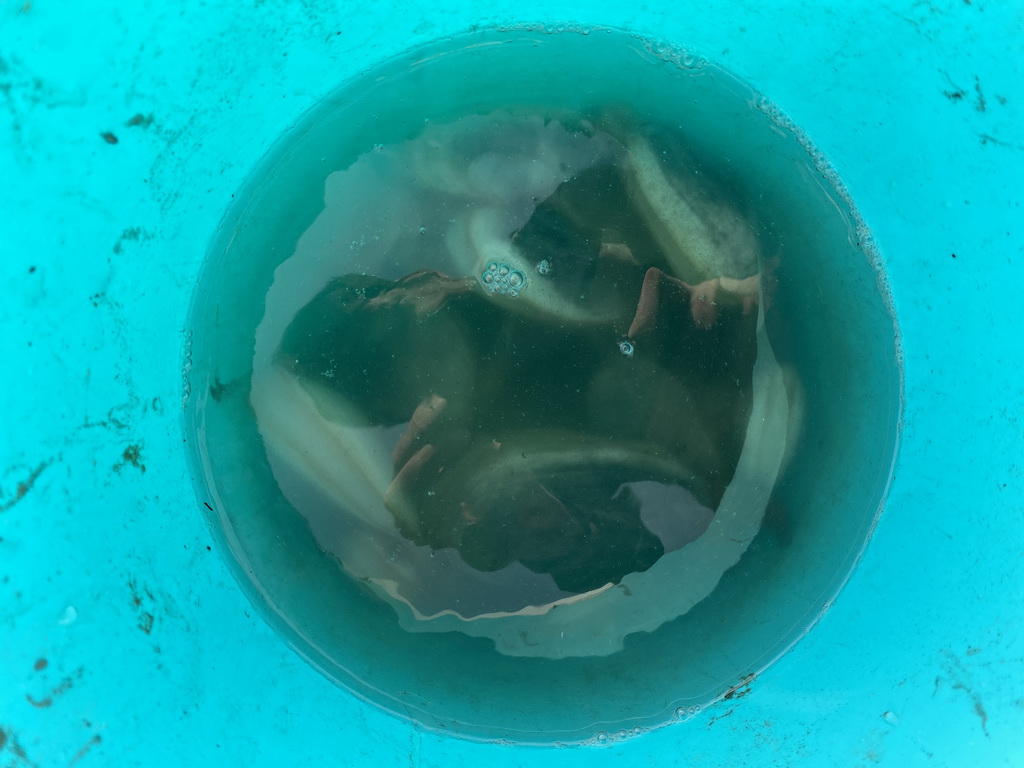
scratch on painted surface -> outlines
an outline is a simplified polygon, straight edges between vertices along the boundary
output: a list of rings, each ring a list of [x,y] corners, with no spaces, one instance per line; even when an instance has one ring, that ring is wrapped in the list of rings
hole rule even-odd
[[[9,765],[12,768],[22,767],[33,768],[39,768],[39,764],[29,758],[24,748],[19,742],[15,733],[9,728],[4,726],[0,726],[0,754],[6,749],[14,759]]]
[[[750,685],[755,678],[755,674],[748,674],[741,679],[740,682],[728,689],[721,699],[726,700],[739,699],[744,697],[750,693]]]
[[[946,670],[951,682],[951,687],[956,690],[960,690],[966,693],[972,701],[974,711],[980,722],[983,733],[988,739],[990,735],[987,728],[988,716],[981,697],[974,689],[967,671],[957,656],[951,650],[944,650],[943,654],[947,660]],[[938,691],[938,677],[935,684]]]
[[[12,498],[0,504],[0,512],[6,511],[14,506],[23,499],[32,488],[38,478],[42,473],[53,461],[52,458],[42,462],[35,468],[30,473],[26,478],[18,483]]]
[[[100,734],[95,734],[76,754],[69,762],[69,766],[73,765],[83,758],[91,748],[102,741]]]
[[[19,163],[27,162],[31,135],[26,129],[26,123],[33,112],[41,107],[49,109],[64,107],[78,107],[86,103],[83,93],[71,94],[59,90],[31,72],[17,57],[9,56],[6,59],[0,56],[0,106],[6,107],[15,156]]]
[[[30,694],[25,695],[26,701],[35,708],[42,709],[50,708],[58,698],[74,687],[75,681],[81,679],[84,671],[83,668],[78,668],[74,673],[65,677],[45,695],[39,698],[35,698]]]
[[[730,716],[735,711],[733,707],[725,712],[719,715],[717,715],[711,718],[708,723],[708,727],[712,726],[715,722],[726,717]]]

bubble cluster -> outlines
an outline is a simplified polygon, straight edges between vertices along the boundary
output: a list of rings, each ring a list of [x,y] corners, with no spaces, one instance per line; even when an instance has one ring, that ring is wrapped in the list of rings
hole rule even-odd
[[[690,705],[692,706],[684,707],[680,706],[675,711],[675,716],[678,721],[683,722],[689,720],[698,715],[701,711],[701,707],[698,705]]]
[[[673,64],[681,69],[701,69],[708,65],[707,59],[672,43],[665,40],[646,38],[640,35],[633,35],[636,39],[640,40],[644,48],[653,56],[665,62]]]
[[[614,732],[600,731],[590,738],[582,743],[592,746],[607,746],[621,743],[646,733],[647,729],[638,726],[631,729],[621,729]]]
[[[549,259],[543,259],[535,265],[535,268],[538,273],[542,275],[548,275],[552,270],[552,265]]]
[[[868,259],[876,273],[876,286],[890,315],[896,316],[891,288],[884,272],[884,262],[878,245],[869,229],[846,184],[835,167],[790,116],[768,98],[761,95],[754,104],[774,125],[791,135],[808,155],[819,174],[829,183],[848,208],[852,224],[853,245],[861,250]],[[900,371],[902,376],[903,345],[901,331],[896,328],[896,355],[901,363]]]
[[[527,284],[527,278],[523,272],[512,267],[507,264],[490,260],[481,276],[481,281],[486,289],[492,294],[516,297],[524,290]]]

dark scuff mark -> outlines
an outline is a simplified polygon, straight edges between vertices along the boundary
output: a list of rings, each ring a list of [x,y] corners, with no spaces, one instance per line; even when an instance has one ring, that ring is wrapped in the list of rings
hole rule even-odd
[[[739,682],[728,689],[721,697],[720,701],[732,701],[740,699],[744,697],[750,693],[750,686],[756,676],[753,672],[742,677]],[[729,716],[736,710],[734,706],[722,714],[712,717],[709,721],[707,727],[711,727],[716,721]]]
[[[140,227],[130,227],[123,230],[117,241],[112,248],[113,253],[118,254],[122,253],[125,243],[130,242],[137,242],[151,239],[153,235]]]
[[[142,113],[137,113],[124,123],[128,127],[139,127],[143,129],[147,129],[152,126],[154,119],[152,114],[143,115]]]
[[[48,660],[45,658],[39,658],[33,665],[33,669],[36,671],[41,671],[45,669],[48,665]]]
[[[975,92],[977,97],[975,103],[975,109],[979,112],[983,113],[986,111],[987,103],[983,93],[979,78],[975,75]]]
[[[38,77],[33,75],[16,57],[10,56],[6,60],[0,56],[0,112],[8,114],[16,160],[27,162],[23,118],[39,107],[83,106],[84,101],[73,95],[57,90]]]
[[[119,143],[119,141],[115,134],[111,132],[104,132],[99,135],[107,143],[111,145],[115,145]]]
[[[32,488],[40,475],[53,461],[53,459],[49,459],[39,464],[36,468],[32,470],[27,478],[17,484],[13,498],[0,504],[0,512],[4,512],[11,508],[23,499]]]
[[[112,466],[114,471],[120,474],[123,469],[130,465],[140,470],[143,475],[146,471],[146,465],[142,463],[142,453],[141,455],[142,446],[138,444],[133,444],[126,447],[122,454],[122,461]]]
[[[940,73],[950,87],[950,90],[942,90],[943,94],[951,101],[956,102],[962,101],[966,96],[966,91],[954,82],[947,72],[943,70],[939,70]]]
[[[143,587],[140,594],[140,592],[134,579],[128,581],[128,586],[132,595],[132,604],[136,607],[141,606],[143,601],[142,595],[144,594],[149,601],[154,601],[155,598],[149,590]]]
[[[102,742],[102,738],[99,734],[95,734],[75,755],[69,762],[69,766],[73,765],[84,757],[92,747]]]
[[[130,426],[129,423],[120,419],[114,415],[116,411],[127,411],[134,407],[134,403],[129,402],[121,405],[115,406],[109,409],[105,420],[97,422],[91,422],[87,420],[81,425],[81,428],[105,428],[126,429]]]
[[[944,649],[943,653],[948,662],[946,666],[952,689],[962,691],[969,696],[973,704],[973,710],[980,722],[982,730],[987,739],[991,737],[987,729],[987,713],[980,695],[974,691],[967,671],[954,653]],[[938,690],[938,678],[935,685]]]
[[[1024,149],[1024,145],[1013,144],[997,138],[989,134],[978,134],[982,145],[992,144],[1013,149]]]
[[[717,721],[726,717],[730,716],[735,710],[733,708],[720,715],[711,718],[711,720],[707,723],[709,728]]]
[[[30,705],[38,709],[47,709],[53,706],[55,700],[74,687],[74,683],[76,679],[81,679],[84,670],[80,668],[71,675],[66,677],[56,686],[52,688],[48,694],[38,699],[27,693],[25,699]]]
[[[741,699],[750,693],[750,685],[755,678],[755,674],[748,674],[742,678],[740,682],[726,691],[722,698],[724,700]]]
[[[131,592],[132,600],[132,604],[138,611],[137,628],[149,636],[151,634],[155,623],[155,618],[151,606],[155,604],[155,597],[147,588],[143,587],[140,589],[134,580],[129,580],[128,585]]]
[[[29,758],[25,750],[19,742],[14,732],[8,728],[0,727],[0,749],[6,747],[14,758],[16,762],[9,765],[14,766],[19,764],[33,768],[39,768],[38,764]]]
[[[974,705],[974,709],[981,722],[982,730],[988,738],[989,734],[987,730],[987,713],[979,697],[975,697]]]
[[[145,471],[145,466],[140,464],[140,446],[136,445],[130,445],[123,451],[123,459],[136,467],[140,467],[143,472]]]

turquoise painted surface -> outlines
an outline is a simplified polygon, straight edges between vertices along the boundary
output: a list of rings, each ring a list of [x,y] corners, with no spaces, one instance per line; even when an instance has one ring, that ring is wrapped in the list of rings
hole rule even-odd
[[[0,355],[4,410],[0,441],[0,765],[539,765],[1016,765],[1024,763],[1024,637],[1018,627],[1024,608],[1024,389],[1018,384],[1024,349],[1016,293],[1024,274],[1020,180],[1024,173],[1023,5],[1015,1],[644,4],[537,2],[526,11],[511,2],[439,9],[406,3],[182,4],[173,8],[97,2],[78,6],[22,0],[0,4]],[[570,20],[630,27],[692,46],[751,82],[790,114],[836,165],[883,249],[904,334],[907,402],[904,442],[889,503],[862,563],[821,624],[737,699],[722,702],[693,720],[608,748],[524,750],[459,741],[405,726],[334,687],[291,651],[251,608],[215,552],[185,466],[179,422],[187,303],[202,256],[227,202],[271,142],[339,81],[411,45],[475,24],[526,20]]]

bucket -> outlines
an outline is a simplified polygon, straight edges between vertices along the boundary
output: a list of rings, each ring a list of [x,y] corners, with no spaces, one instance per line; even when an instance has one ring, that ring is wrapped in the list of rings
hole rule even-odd
[[[1020,14],[974,1],[941,9],[904,2],[864,10],[837,3],[755,10],[723,3],[685,11],[663,3],[627,10],[610,4],[539,3],[528,15],[509,4],[436,10],[385,3],[359,11],[315,5],[126,10],[110,5],[75,12],[30,2],[3,9],[0,79],[6,106],[1,148],[6,298],[2,311],[6,414],[0,468],[1,682],[0,755],[16,765],[99,764],[497,764],[717,765],[999,763],[1021,756],[1024,709],[1016,687],[1024,656],[1014,620],[1023,607],[1019,514],[1023,499],[1019,318],[991,289],[1019,283],[1021,216],[1015,197],[1023,167]],[[181,424],[193,393],[192,298],[231,201],[275,143],[336,88],[410,50],[460,33],[523,26],[579,35],[610,27],[668,43],[726,68],[773,102],[831,163],[878,244],[901,335],[904,396],[902,442],[884,508],[847,586],[821,592],[818,623],[775,663],[736,668],[736,680],[658,727],[571,734],[536,747],[456,728],[428,705],[384,712],[368,678],[363,689],[332,674],[319,648],[290,639],[286,615],[275,615],[247,584],[246,567],[200,488],[203,480],[191,459],[196,432]],[[528,708],[536,720],[557,701],[617,695],[630,688],[627,668],[567,695],[535,691]]]

